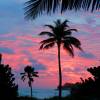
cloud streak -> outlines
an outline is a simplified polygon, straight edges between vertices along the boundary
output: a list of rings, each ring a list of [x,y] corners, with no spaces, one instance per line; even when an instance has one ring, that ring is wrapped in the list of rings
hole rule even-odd
[[[58,82],[58,67],[57,52],[57,48],[55,47],[46,51],[46,50],[39,51],[39,43],[43,38],[44,37],[39,37],[38,34],[39,33],[44,30],[48,30],[43,27],[44,24],[52,24],[54,19],[58,19],[58,18],[63,20],[66,19],[70,20],[70,21],[69,25],[73,28],[74,28],[78,29],[79,33],[73,33],[74,36],[81,40],[82,46],[84,53],[80,52],[75,49],[75,58],[71,58],[64,50],[61,50],[61,60],[63,75],[63,83],[68,82],[73,82],[80,81],[80,77],[86,78],[90,75],[86,71],[87,68],[95,65],[99,65],[100,64],[98,60],[100,59],[100,18],[99,14],[100,12],[91,13],[85,12],[87,13],[81,12],[76,13],[72,12],[68,12],[62,15],[57,13],[53,15],[49,16],[45,15],[31,22],[24,19],[23,8],[22,10],[24,0],[19,0],[21,1],[15,0],[1,0],[0,3],[0,14],[0,24],[1,22],[0,26],[0,51],[3,55],[3,62],[6,64],[10,64],[15,72],[19,73],[23,70],[26,65],[31,65],[35,67],[38,72],[39,70],[39,79],[36,80],[34,84],[37,87],[56,87]],[[44,82],[46,81],[47,83]]]

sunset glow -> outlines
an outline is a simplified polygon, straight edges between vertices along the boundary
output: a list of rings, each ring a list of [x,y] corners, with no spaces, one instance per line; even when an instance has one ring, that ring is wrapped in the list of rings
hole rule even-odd
[[[78,33],[73,33],[73,35],[79,39],[81,41],[83,50],[84,52],[79,51],[75,49],[75,57],[73,58],[69,56],[67,52],[62,49],[61,52],[61,61],[63,77],[63,84],[67,82],[76,83],[74,82],[80,81],[80,77],[86,78],[90,76],[90,74],[85,70],[89,67],[100,65],[100,12],[93,12],[95,13],[87,12],[80,12],[74,13],[73,11],[64,13],[63,15],[60,15],[59,12],[50,16],[44,15],[32,21],[28,21],[24,19],[23,8],[23,3],[27,0],[1,0],[0,3],[0,53],[2,53],[3,57],[3,61],[1,61],[5,64],[9,64],[13,69],[16,75],[17,74],[23,71],[23,70],[26,65],[31,65],[35,67],[36,71],[40,72],[39,73],[39,78],[34,81],[33,86],[35,88],[56,88],[58,84],[58,66],[57,53],[57,49],[55,45],[55,47],[48,50],[39,50],[40,42],[43,38],[38,35],[41,31],[45,30],[49,30],[42,25],[47,24],[53,24],[53,22],[57,19],[63,19],[61,20],[67,19],[70,21],[69,24],[72,28],[74,28],[78,29]],[[20,77],[18,74],[17,78],[17,82],[20,82],[19,86],[24,86],[22,82],[21,82],[19,78]]]

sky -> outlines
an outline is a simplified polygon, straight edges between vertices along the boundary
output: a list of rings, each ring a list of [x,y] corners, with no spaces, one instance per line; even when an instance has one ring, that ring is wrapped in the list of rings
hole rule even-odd
[[[74,28],[78,29],[78,32],[72,35],[76,37],[81,41],[84,52],[79,51],[75,49],[75,57],[73,58],[69,56],[67,52],[62,49],[61,50],[61,61],[63,77],[63,84],[67,82],[73,82],[71,83],[79,82],[81,77],[84,79],[90,77],[88,76],[92,76],[85,70],[89,67],[92,67],[100,65],[100,11],[94,11],[93,13],[89,12],[80,11],[76,12],[72,11],[67,11],[66,13],[60,14],[60,11],[56,12],[56,14],[46,15],[39,16],[38,18],[32,21],[29,21],[24,18],[24,3],[28,0],[0,0],[0,54],[1,52],[3,56],[3,60],[2,63],[7,64],[9,64],[12,68],[13,72],[15,73],[16,81],[19,85],[19,86],[24,88],[27,86],[27,82],[23,83],[20,79],[20,73],[24,71],[24,67],[28,65],[31,65],[36,68],[34,69],[39,72],[39,78],[35,78],[33,85],[34,88],[56,88],[58,84],[58,67],[57,54],[57,50],[56,45],[54,48],[47,50],[39,50],[40,42],[43,38],[38,35],[41,31],[45,30],[49,30],[42,25],[49,24],[53,24],[53,20],[54,21],[58,19],[64,20],[67,19],[70,21],[69,24],[72,27],[70,28]]]

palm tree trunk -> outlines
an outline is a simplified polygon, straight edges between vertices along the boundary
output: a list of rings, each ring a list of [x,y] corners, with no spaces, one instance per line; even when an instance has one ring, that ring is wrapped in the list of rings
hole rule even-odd
[[[62,94],[62,75],[61,68],[60,55],[60,45],[58,43],[58,60],[59,72],[59,100],[61,100]]]
[[[32,83],[30,86],[31,96],[32,99]]]

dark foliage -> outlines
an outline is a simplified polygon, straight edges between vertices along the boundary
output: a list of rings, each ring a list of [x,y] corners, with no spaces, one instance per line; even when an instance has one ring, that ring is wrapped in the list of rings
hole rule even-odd
[[[26,97],[20,96],[22,97],[18,97],[18,100],[39,100],[39,99],[32,97],[33,98],[29,97],[25,96]]]
[[[59,45],[61,48],[61,44],[62,46],[66,52],[68,52],[70,56],[74,57],[74,47],[80,50],[82,50],[81,46],[81,42],[76,37],[72,36],[73,31],[74,32],[76,32],[79,30],[75,29],[71,29],[69,25],[68,26],[68,22],[70,21],[66,20],[62,22],[59,18],[57,21],[54,21],[54,25],[44,25],[47,27],[52,31],[44,31],[39,34],[39,35],[44,36],[48,36],[48,38],[40,42],[41,46],[40,45],[40,49],[47,49],[51,48],[56,45]]]
[[[2,97],[2,100],[16,100],[16,98],[18,95],[18,87],[15,83],[14,80],[15,82],[14,74],[12,74],[12,71],[9,65],[7,65],[1,64],[1,61],[0,64],[0,100],[1,100]],[[0,61],[2,59],[1,53],[0,55]]]
[[[21,78],[24,82],[27,77],[29,80],[28,82],[29,86],[29,88],[34,80],[33,78],[35,77],[39,77],[38,74],[39,73],[34,71],[34,70],[35,69],[30,66],[26,66],[24,69],[24,73],[21,73]]]
[[[26,18],[31,19],[33,19],[42,14],[44,14],[45,11],[47,14],[51,14],[53,11],[53,13],[58,9],[62,10],[61,11],[61,13],[66,11],[67,10],[73,10],[78,11],[76,10],[84,9],[86,11],[90,9],[91,11],[100,9],[100,0],[27,0],[29,1],[25,3],[25,12]]]
[[[92,68],[89,68],[86,70],[92,74],[94,78],[88,77],[90,78],[83,80],[81,77],[81,82],[76,84],[72,89],[71,94],[72,92],[72,95],[84,97],[91,97],[89,98],[93,97],[92,98],[91,100],[93,100],[94,97],[95,99],[96,100],[100,100],[100,66]]]

